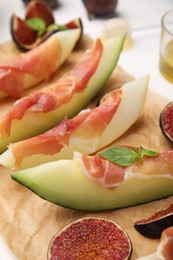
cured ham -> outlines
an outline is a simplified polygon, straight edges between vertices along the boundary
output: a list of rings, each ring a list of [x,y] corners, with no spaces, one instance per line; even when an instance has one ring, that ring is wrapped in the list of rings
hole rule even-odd
[[[100,59],[102,52],[102,46],[100,41],[97,41],[94,50],[86,55],[84,59],[81,59],[80,63],[77,64],[75,68],[71,71],[64,77],[57,82],[50,88],[45,88],[44,90],[35,92],[30,95],[20,99],[16,102],[10,110],[1,121],[0,130],[2,137],[10,134],[11,127],[13,120],[21,120],[25,114],[27,110],[34,112],[42,112],[44,113],[52,111],[56,109],[62,105],[70,100],[74,93],[82,91],[82,86],[84,89],[87,83],[88,83],[89,79],[92,75],[96,69]],[[90,61],[90,66],[88,66],[89,64]]]
[[[79,160],[81,164],[81,168],[83,169],[83,173],[89,178],[93,181],[106,188],[108,188],[113,189],[121,184],[124,180],[125,174],[125,170],[126,168],[113,163],[105,159],[104,159],[97,155],[93,156],[91,156],[76,154],[76,155],[75,159]]]
[[[19,99],[10,109],[0,121],[0,152],[4,151],[9,143],[19,141],[44,132],[56,125],[66,117],[72,117],[84,108],[89,103],[91,99],[95,97],[106,82],[116,65],[124,40],[124,35],[119,37],[113,38],[107,41],[103,42],[99,39],[96,40],[91,50],[85,53],[71,71],[68,72],[61,78],[51,86],[42,90],[33,92],[31,95]],[[105,67],[105,62],[108,58],[109,64]],[[112,50],[114,54],[112,57]]]
[[[53,74],[68,57],[73,49],[80,36],[80,29],[74,29],[61,32],[58,32],[53,35],[44,42],[28,52],[19,54],[15,59],[9,60],[5,63],[0,65],[0,98],[8,96],[15,98],[20,98],[23,94],[24,89],[32,87],[40,82],[44,80],[48,80]]]
[[[52,161],[64,158],[72,159],[74,150],[86,154],[91,154],[104,147],[101,143],[102,137],[109,126],[115,120],[112,126],[114,130],[110,137],[109,131],[107,134],[107,141],[104,142],[104,145],[108,145],[127,130],[137,119],[141,111],[145,101],[145,96],[147,92],[147,77],[125,85],[121,89],[112,91],[103,98],[99,106],[95,108],[82,110],[78,115],[70,119],[66,118],[59,124],[53,128],[42,134],[22,141],[11,144],[6,152],[0,156],[0,163],[4,166],[12,168],[25,168],[37,165],[45,162]],[[128,103],[127,108],[129,113],[129,105],[132,109],[134,97],[136,95],[136,88],[141,90],[137,100],[141,103],[136,115],[129,120],[130,115],[125,112],[122,114],[121,109],[122,103]],[[116,129],[119,129],[121,122],[127,122],[122,129],[122,131],[117,133]],[[121,121],[116,121],[116,116],[120,117]],[[137,87],[133,90],[134,84]],[[127,95],[130,89],[131,94]]]
[[[161,239],[156,252],[154,253],[153,254],[138,258],[137,260],[172,260],[173,254],[173,226],[170,227],[165,229],[164,229],[161,235]]]
[[[163,231],[161,237],[161,241],[158,248],[158,255],[162,258],[160,259],[171,260],[173,256],[173,226],[168,228]]]
[[[95,211],[108,210],[141,204],[169,196],[173,194],[173,169],[168,165],[173,163],[173,150],[167,150],[153,157],[144,156],[142,161],[138,158],[133,164],[126,166],[121,166],[106,159],[98,155],[86,155],[76,152],[74,154],[74,158],[71,160],[64,159],[52,162],[42,164],[36,167],[24,169],[20,171],[12,173],[12,179],[27,187],[42,198],[49,201],[62,206],[80,210]]]
[[[80,161],[82,169],[86,176],[90,178],[94,181],[105,187],[113,188],[121,184],[121,182],[125,181],[132,178],[149,178],[155,175],[159,176],[166,175],[173,179],[173,163],[172,165],[173,157],[173,150],[170,150],[163,152],[158,155],[154,157],[150,157],[146,156],[145,157],[142,162],[138,158],[137,162],[129,166],[120,166],[116,164],[97,155],[94,156],[82,155],[79,154],[75,157]],[[131,150],[130,146],[128,146]]]
[[[42,163],[48,160],[54,160],[60,158],[64,156],[64,151],[65,149],[68,157],[73,157],[73,150],[80,150],[86,153],[95,151],[96,147],[89,151],[88,152],[87,147],[76,147],[74,143],[71,144],[70,142],[73,137],[73,133],[78,132],[80,138],[86,139],[86,142],[91,142],[90,147],[95,137],[100,136],[103,131],[110,122],[120,103],[121,99],[122,91],[119,90],[114,92],[108,97],[104,101],[100,106],[93,109],[88,109],[81,111],[78,115],[71,119],[65,119],[59,124],[41,135],[12,144],[10,146],[9,150],[4,154],[10,153],[13,158],[13,162],[15,159],[15,165],[12,166],[12,168],[20,167],[23,160],[27,158],[28,161],[27,166],[31,166],[29,161],[34,159],[29,157],[36,155],[40,155]],[[0,155],[0,163],[5,164],[4,155]],[[37,157],[37,164],[39,161]]]

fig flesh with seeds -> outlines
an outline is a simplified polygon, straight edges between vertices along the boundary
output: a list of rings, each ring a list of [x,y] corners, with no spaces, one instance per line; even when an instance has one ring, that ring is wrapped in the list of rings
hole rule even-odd
[[[77,43],[81,40],[83,33],[83,24],[81,19],[80,18],[76,18],[76,19],[71,20],[68,22],[62,25],[60,24],[52,24],[49,26],[48,26],[47,30],[48,32],[43,36],[42,41],[42,42],[46,40],[48,38],[55,33],[59,31],[69,30],[71,29],[75,29],[79,28],[80,30],[80,35],[78,40],[76,44],[77,46]]]
[[[142,235],[149,238],[160,238],[163,230],[173,225],[173,205],[172,203],[169,207],[163,210],[157,212],[153,215],[147,219],[140,220],[135,222],[134,226],[137,231]]]
[[[160,127],[162,131],[162,132],[169,141],[171,141],[172,144],[173,142],[173,102],[169,102],[162,111],[160,115]]]
[[[44,20],[47,26],[54,23],[55,22],[52,10],[49,7],[46,3],[47,2],[36,0],[38,1],[31,1],[27,6],[25,14],[25,20],[32,18],[40,18]]]
[[[37,37],[37,32],[31,29],[25,21],[13,14],[11,18],[11,23],[10,21],[11,27],[11,34],[13,39],[16,44],[21,50],[25,51],[29,50],[33,48],[39,43],[41,39]]]
[[[37,0],[33,1],[31,1],[26,8],[25,17],[24,19],[19,18],[17,15],[13,14],[11,18],[10,25],[12,38],[16,44],[20,49],[25,51],[29,50],[33,48],[40,43],[42,39],[41,35],[39,35],[37,31],[30,27],[28,23],[29,19],[35,18],[40,19],[45,24],[45,28],[50,25],[54,23],[54,18],[53,13],[49,6],[43,1]]]
[[[77,220],[71,223],[65,227],[58,233],[54,236],[50,243],[48,250],[48,260],[52,260],[59,259],[63,260],[70,259],[107,259],[112,260],[114,259],[125,260],[129,259],[132,251],[132,247],[130,239],[127,234],[119,225],[112,221],[103,218],[93,217],[86,217]]]

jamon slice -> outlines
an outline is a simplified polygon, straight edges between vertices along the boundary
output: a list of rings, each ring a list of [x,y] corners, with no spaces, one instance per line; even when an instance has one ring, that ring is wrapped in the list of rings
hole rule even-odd
[[[172,260],[173,258],[173,226],[170,227],[165,229],[162,233],[160,242],[156,252],[150,255],[139,258],[136,260]]]
[[[126,207],[140,204],[166,197],[173,194],[173,150],[169,150],[163,152],[156,156],[152,157],[144,156],[143,161],[138,158],[136,162],[129,166],[120,166],[97,155],[93,156],[83,155],[76,152],[74,156],[73,160],[61,160],[40,165],[36,167],[25,169],[12,174],[13,179],[25,186],[44,199],[56,204],[73,209],[89,211],[96,211],[107,210]]]
[[[78,115],[71,119],[65,119],[58,125],[44,133],[38,136],[18,142],[10,144],[7,151],[0,156],[0,164],[13,169],[31,167],[46,162],[61,159],[73,159],[73,151],[78,151],[85,154],[90,154],[98,150],[111,143],[126,131],[138,118],[144,105],[148,87],[148,77],[145,77],[138,80],[126,84],[119,90],[112,91],[111,93],[106,95],[101,104],[97,107],[93,109],[88,109],[81,111]]]
[[[0,99],[5,97],[10,96],[14,98],[20,98],[23,94],[24,89],[32,87],[44,80],[48,80],[52,75],[68,57],[72,51],[76,43],[79,39],[80,35],[80,29],[74,29],[72,30],[58,32],[54,34],[44,42],[26,53],[20,53],[17,57],[13,59],[8,61],[0,66]]]
[[[82,109],[97,95],[108,79],[116,65],[124,42],[124,35],[119,37],[113,38],[107,41],[103,42],[99,39],[96,40],[93,48],[85,53],[72,70],[65,75],[51,86],[40,91],[34,92],[30,95],[20,99],[17,101],[0,121],[0,133],[1,137],[0,142],[0,152],[2,152],[6,149],[8,144],[14,142],[19,141],[44,132],[57,124],[66,117],[71,117],[78,113]]]

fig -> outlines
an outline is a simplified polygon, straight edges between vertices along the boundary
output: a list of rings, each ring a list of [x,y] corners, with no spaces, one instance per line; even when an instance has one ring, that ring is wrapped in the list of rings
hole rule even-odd
[[[63,25],[55,24],[50,24],[52,25],[48,26],[47,31],[42,38],[40,42],[41,43],[45,41],[54,34],[59,31],[74,29],[80,28],[80,35],[78,41],[76,42],[76,46],[79,43],[82,37],[83,33],[83,27],[82,20],[79,18],[75,18],[77,19],[72,20],[67,23]]]
[[[137,231],[144,236],[148,238],[160,238],[163,231],[165,229],[173,225],[173,205],[172,203],[169,207],[163,210],[157,212],[153,215],[147,219],[140,220],[135,222],[134,226]]]
[[[81,38],[83,33],[83,27],[82,20],[79,18],[75,18],[77,19],[71,20],[63,25],[61,24],[51,24],[51,25],[47,27],[48,35],[51,34],[56,33],[54,32],[60,31],[74,29],[80,28],[81,32],[79,39],[79,42]]]
[[[54,17],[52,11],[46,3],[46,2],[39,0],[35,0],[30,2],[26,8],[25,19],[23,20],[14,14],[11,19],[11,34],[13,39],[16,44],[21,50],[26,51],[31,49],[48,39],[51,36],[58,31],[80,28],[81,32],[78,42],[76,44],[80,41],[83,33],[83,29],[82,22],[80,18],[74,19],[63,25],[58,25],[53,22],[55,22]]]
[[[79,41],[80,42],[81,39],[83,34],[83,24],[81,19],[79,18],[75,18],[77,19],[74,19],[66,23],[65,26],[69,29],[71,29],[80,28],[81,30],[80,36],[78,42],[77,41],[77,45]]]
[[[83,29],[83,27],[82,22],[80,18],[76,18],[76,19],[70,21],[65,24],[65,25],[68,29],[72,29],[79,28]]]
[[[63,260],[68,259],[107,259],[111,260],[116,259],[122,260],[129,259],[132,251],[132,247],[130,239],[126,232],[117,224],[113,221],[102,218],[96,217],[85,217],[75,221],[71,223],[65,227],[53,237],[49,245],[48,252],[48,259],[50,260],[59,259]]]
[[[29,3],[26,9],[25,16],[24,20],[15,15],[16,14],[12,15],[10,25],[12,38],[18,47],[22,50],[26,51],[31,49],[38,45],[42,40],[42,35],[46,29],[50,24],[54,23],[54,18],[52,10],[49,7],[46,3],[46,2],[39,0],[34,0]],[[33,23],[32,19],[35,19],[33,18],[37,18],[37,23],[34,27],[36,28],[31,27],[31,21],[33,25]],[[42,34],[37,28],[40,23],[44,25],[42,30]]]
[[[173,144],[173,102],[169,102],[162,111],[160,115],[160,127],[162,131],[162,132],[168,140],[172,142]]]
[[[31,29],[25,21],[13,14],[11,18],[10,25],[11,23],[11,34],[14,41],[19,48],[24,51],[34,48],[40,41],[40,37],[38,38],[37,32]]]
[[[42,0],[44,1],[48,4],[50,8],[54,9],[58,7],[59,1],[57,0]],[[30,0],[23,0],[24,4],[27,5],[32,1]]]
[[[27,20],[31,18],[40,18],[44,20],[47,26],[54,23],[55,22],[54,17],[52,11],[46,3],[46,2],[39,0],[34,0],[36,1],[31,1],[28,5],[26,9],[25,16],[25,20]]]
[[[105,15],[111,13],[113,13],[114,12],[116,7],[118,3],[118,0],[106,0],[108,1],[102,0],[82,0],[84,5],[87,10],[88,14],[99,15]]]

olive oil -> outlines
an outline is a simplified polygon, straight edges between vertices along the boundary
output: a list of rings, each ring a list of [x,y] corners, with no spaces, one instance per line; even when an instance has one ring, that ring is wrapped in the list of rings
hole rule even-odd
[[[171,82],[173,82],[173,40],[171,40],[165,47],[160,56],[160,71],[165,78]]]

